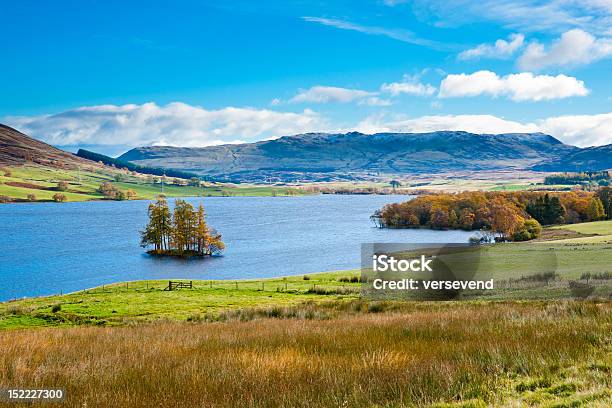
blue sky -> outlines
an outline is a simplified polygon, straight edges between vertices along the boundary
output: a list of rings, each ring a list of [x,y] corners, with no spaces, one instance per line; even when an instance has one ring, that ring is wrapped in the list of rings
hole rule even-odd
[[[378,0],[366,1],[129,1],[84,1],[2,1],[0,33],[0,120],[43,140],[72,151],[81,145],[114,155],[134,146],[160,144],[195,146],[253,141],[308,131],[425,131],[448,129],[493,133],[517,131],[544,131],[568,143],[586,146],[612,143],[612,0],[598,0],[541,2],[533,0],[427,1]]]

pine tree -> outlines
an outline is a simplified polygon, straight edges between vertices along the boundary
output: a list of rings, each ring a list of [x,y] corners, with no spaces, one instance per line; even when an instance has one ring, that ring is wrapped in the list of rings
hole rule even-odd
[[[608,187],[603,187],[597,192],[597,196],[602,202],[606,217],[606,219],[612,219],[612,188]]]
[[[566,212],[564,208],[561,204],[559,197],[553,196],[549,201],[546,209],[547,223],[550,224],[561,223]]]

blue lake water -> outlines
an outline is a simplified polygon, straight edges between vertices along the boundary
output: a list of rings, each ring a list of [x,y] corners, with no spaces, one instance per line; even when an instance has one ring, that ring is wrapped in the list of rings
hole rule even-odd
[[[203,202],[207,212],[209,224],[221,232],[227,248],[222,257],[188,260],[151,258],[139,244],[139,231],[146,225],[148,201],[97,202],[56,204],[47,203],[0,205],[0,301],[14,298],[64,293],[124,280],[184,278],[211,279],[261,278],[356,268],[360,266],[360,244],[372,242],[423,243],[446,242],[466,242],[471,234],[463,231],[389,230],[375,228],[368,217],[377,209],[388,203],[408,200],[406,196],[346,195],[319,195],[302,197],[235,197],[191,198],[186,200],[196,205]]]

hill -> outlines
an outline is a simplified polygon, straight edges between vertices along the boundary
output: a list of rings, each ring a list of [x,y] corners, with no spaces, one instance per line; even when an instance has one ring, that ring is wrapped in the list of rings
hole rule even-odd
[[[131,199],[152,199],[161,194],[171,197],[204,196],[246,196],[297,195],[304,194],[303,190],[287,187],[276,187],[243,185],[239,186],[211,183],[202,183],[185,178],[192,175],[183,172],[129,165],[103,155],[81,151],[85,158],[61,150],[32,138],[12,128],[0,124],[0,203],[30,201],[45,202],[54,201],[58,192],[65,201],[82,201],[112,199],[125,199],[120,196],[111,197],[100,191],[102,183],[112,183],[115,189],[124,193],[131,192]],[[151,175],[164,173],[168,176],[162,184],[162,178]]]
[[[612,144],[607,145],[591,147],[568,153],[560,158],[547,163],[540,164],[533,167],[534,170],[541,171],[560,171],[564,172],[581,171],[596,171],[612,169]]]
[[[278,139],[247,144],[225,145],[200,148],[163,147],[143,147],[133,149],[120,156],[120,160],[150,166],[172,168],[218,178],[225,177],[233,181],[327,181],[360,179],[383,174],[420,174],[459,171],[526,169],[537,164],[551,162],[581,150],[577,147],[566,145],[551,136],[539,133],[523,134],[476,134],[459,131],[441,131],[429,133],[380,133],[371,135],[354,132],[342,134],[312,133],[282,137]]]
[[[32,138],[6,125],[0,124],[0,166],[12,166],[21,165],[27,162],[50,167],[76,167],[84,165],[92,166],[98,164],[97,163],[77,156],[54,147],[38,140]]]

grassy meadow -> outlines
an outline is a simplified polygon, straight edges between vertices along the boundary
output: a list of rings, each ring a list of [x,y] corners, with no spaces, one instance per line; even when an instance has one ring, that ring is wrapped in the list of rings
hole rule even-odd
[[[126,407],[234,407],[407,407],[418,406],[461,407],[510,406],[602,407],[612,405],[611,310],[610,303],[564,301],[540,302],[370,303],[356,299],[282,308],[267,315],[243,312],[229,317],[223,322],[192,321],[183,323],[166,321],[151,324],[116,327],[82,327],[0,331],[0,383],[18,387],[62,387],[66,389],[66,406],[106,407],[110,405]]]
[[[5,196],[17,201],[27,201],[29,195],[35,195],[35,201],[51,201],[54,194],[58,193],[57,186],[60,181],[66,181],[68,185],[68,191],[61,191],[66,197],[68,202],[99,200],[105,199],[98,189],[103,182],[110,182],[120,190],[133,190],[136,194],[136,199],[152,199],[162,193],[162,187],[160,183],[152,183],[146,175],[127,173],[107,167],[81,171],[29,165],[17,167],[4,167],[0,174],[0,196]],[[171,184],[172,178],[168,178],[168,182],[163,185],[163,194],[169,197],[210,196],[268,196],[303,195],[304,191],[296,188],[280,186],[267,186],[203,183],[201,187]],[[4,169],[9,169],[10,176],[5,176]],[[115,176],[121,174],[121,181],[116,181]]]

